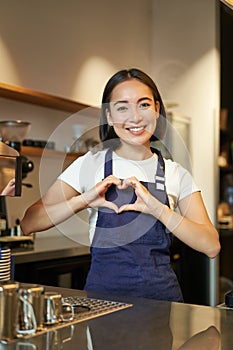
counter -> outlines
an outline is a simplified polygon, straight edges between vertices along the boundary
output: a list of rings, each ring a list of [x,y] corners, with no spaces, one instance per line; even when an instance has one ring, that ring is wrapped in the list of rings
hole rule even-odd
[[[57,231],[51,232],[43,232],[36,234],[34,246],[23,251],[13,250],[13,254],[15,259],[15,277],[18,281],[22,281],[78,289],[83,289],[90,266],[91,262],[90,249],[88,245],[80,244]],[[177,239],[174,240],[172,256],[176,256],[176,259],[172,259],[173,268],[177,274],[182,290],[185,302],[193,304],[207,305],[211,305],[210,294],[210,265],[209,258],[202,254],[192,249]],[[78,238],[78,241],[84,243],[86,237],[88,237],[88,233],[80,230],[79,236],[73,234],[72,238]]]
[[[90,254],[90,250],[89,246],[80,244],[58,232],[53,233],[55,234],[51,234],[41,233],[37,234],[33,245],[23,249],[21,248],[16,248],[11,251],[14,257],[15,264],[28,263],[54,259],[67,258],[79,256],[86,255]]]
[[[25,349],[50,350],[56,349],[73,350],[119,350],[124,349],[131,350],[186,350],[216,350],[221,349],[228,350],[232,349],[233,310],[223,309],[214,307],[177,303],[164,302],[140,298],[128,298],[91,294],[86,295],[84,291],[73,290],[64,288],[46,287],[46,290],[55,290],[60,292],[64,297],[69,296],[84,296],[134,304],[131,307],[89,320],[42,335],[38,335],[25,340],[17,340],[17,343],[5,345],[0,345],[1,350]]]
[[[91,260],[89,245],[80,244],[58,232],[48,234],[46,233],[41,233],[37,234],[33,245],[29,246],[26,248],[12,248],[12,254],[14,258],[15,270],[15,279],[21,282],[36,283],[57,286],[72,288],[83,289],[90,266]]]

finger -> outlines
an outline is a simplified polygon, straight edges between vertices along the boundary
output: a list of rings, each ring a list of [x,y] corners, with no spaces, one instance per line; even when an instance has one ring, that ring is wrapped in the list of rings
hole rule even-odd
[[[121,180],[112,175],[109,176],[102,181],[102,183],[103,183],[109,187],[112,185],[120,186],[119,185],[121,184]]]
[[[101,194],[102,193],[106,192],[110,186],[111,187],[113,185],[119,185],[121,181],[120,180],[116,178],[111,178],[109,177],[104,179],[95,186],[97,193]]]
[[[105,180],[113,183],[121,183],[121,179],[118,178],[113,175],[109,175],[109,176],[105,178]]]
[[[130,177],[132,178],[127,178],[121,181],[120,185],[117,187],[120,189],[125,189],[130,186],[134,188],[135,188],[137,184],[141,184],[140,183],[135,177]]]
[[[112,202],[106,201],[105,201],[103,205],[103,207],[105,207],[111,209],[117,213],[118,215],[119,210],[118,206]]]

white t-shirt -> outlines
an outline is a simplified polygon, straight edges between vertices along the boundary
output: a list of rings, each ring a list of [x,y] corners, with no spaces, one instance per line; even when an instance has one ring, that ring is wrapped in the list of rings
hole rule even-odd
[[[73,187],[77,192],[82,193],[90,189],[104,178],[104,168],[106,149],[104,149],[96,153],[88,152],[84,155],[76,159],[58,178]],[[195,183],[190,173],[179,164],[169,159],[164,159],[165,165],[165,183],[171,209],[176,209],[179,200],[180,200],[194,192],[199,191],[199,189]],[[112,174],[118,178],[122,179],[134,176],[140,181],[147,182],[155,182],[155,176],[157,168],[157,155],[153,154],[149,159],[138,161],[129,160],[119,157],[113,150],[112,161]],[[92,209],[88,209],[90,216],[90,239],[92,240],[94,234],[97,217],[97,211]]]

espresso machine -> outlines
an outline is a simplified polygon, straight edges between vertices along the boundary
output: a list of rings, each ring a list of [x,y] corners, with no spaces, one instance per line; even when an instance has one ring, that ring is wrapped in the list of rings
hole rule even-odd
[[[33,162],[27,159],[25,156],[21,155],[21,144],[29,132],[31,127],[31,123],[26,121],[16,120],[6,120],[4,121],[0,121],[0,242],[4,238],[6,241],[7,239],[3,237],[12,237],[17,236],[17,229],[19,232],[19,223],[15,223],[17,227],[9,228],[8,226],[6,202],[5,197],[8,196],[21,196],[22,180],[27,177],[28,172],[32,171],[34,167]]]

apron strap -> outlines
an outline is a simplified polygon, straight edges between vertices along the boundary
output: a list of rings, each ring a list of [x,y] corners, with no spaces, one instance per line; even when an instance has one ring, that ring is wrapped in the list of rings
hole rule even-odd
[[[164,160],[160,151],[154,148],[151,148],[151,150],[152,152],[157,154],[158,158],[157,170],[155,176],[155,184],[157,189],[160,190],[165,190],[165,164]]]
[[[112,150],[110,149],[108,149],[107,153],[106,151],[105,159],[104,176],[104,178],[108,177],[108,176],[112,175]]]

